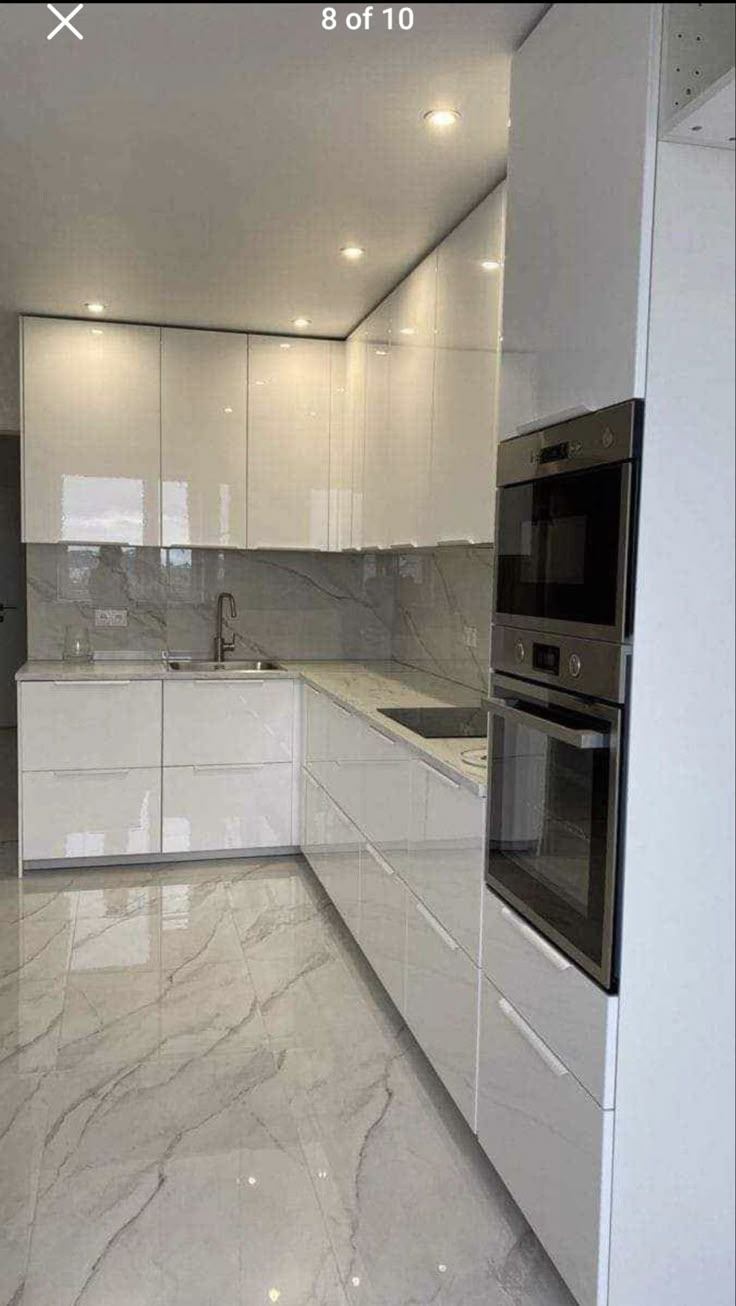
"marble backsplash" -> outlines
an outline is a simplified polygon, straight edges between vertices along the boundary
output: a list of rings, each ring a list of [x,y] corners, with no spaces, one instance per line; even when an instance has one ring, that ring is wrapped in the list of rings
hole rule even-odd
[[[440,675],[483,692],[487,692],[490,655],[490,630],[493,572],[493,546],[457,546],[397,555],[392,630],[392,657],[428,673]]]
[[[134,652],[157,657],[163,651],[212,656],[216,594],[229,589],[235,598],[239,615],[225,626],[236,639],[236,657],[266,656],[278,659],[394,659],[478,689],[486,688],[492,575],[492,547],[453,547],[406,554],[297,553],[138,548],[112,545],[28,545],[27,552],[28,657],[61,658],[66,627],[87,629],[95,652]],[[125,610],[127,626],[104,627],[94,624],[97,609]]]

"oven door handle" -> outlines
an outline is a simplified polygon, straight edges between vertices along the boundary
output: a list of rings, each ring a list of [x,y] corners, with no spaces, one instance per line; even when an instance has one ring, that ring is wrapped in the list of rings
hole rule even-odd
[[[485,705],[491,714],[499,716],[508,721],[542,733],[560,742],[582,750],[610,749],[610,735],[606,732],[589,729],[570,727],[560,722],[544,718],[515,707],[505,701],[497,699],[486,699]]]

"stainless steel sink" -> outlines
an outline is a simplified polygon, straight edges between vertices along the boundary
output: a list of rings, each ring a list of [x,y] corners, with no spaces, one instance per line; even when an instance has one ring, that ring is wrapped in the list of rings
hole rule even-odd
[[[168,670],[175,672],[203,673],[218,672],[245,674],[282,671],[283,669],[279,664],[268,660],[243,660],[215,661],[200,659],[173,659],[166,662]]]

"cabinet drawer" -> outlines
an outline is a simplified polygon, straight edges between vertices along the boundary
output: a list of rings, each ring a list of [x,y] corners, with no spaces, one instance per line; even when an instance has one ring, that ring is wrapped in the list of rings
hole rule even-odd
[[[293,757],[294,689],[292,680],[221,681],[193,680],[164,684],[164,766],[287,762]]]
[[[188,767],[165,767],[163,773],[163,806],[162,839],[164,852],[210,851],[292,846],[292,766],[286,763],[259,765],[200,765]]]
[[[329,896],[356,937],[359,933],[360,893],[360,849],[362,840],[359,832],[332,801],[329,796],[305,770],[303,774],[302,835],[301,846],[304,853]]]
[[[110,768],[136,768],[160,765],[161,735],[161,681],[95,681],[81,679],[77,681],[25,683],[21,685],[20,706],[21,756],[23,771],[78,770],[100,770]]]
[[[478,1092],[478,1135],[482,1146],[530,1222],[581,1306],[603,1306],[606,1298],[613,1120],[613,1112],[602,1109],[489,980],[482,980],[480,1058]]]
[[[408,849],[410,792],[413,757],[403,745],[388,739],[377,731],[363,724],[363,752],[364,764],[361,770],[363,788],[362,799],[361,826],[368,840],[391,864],[395,870],[403,871]]]
[[[484,874],[484,800],[424,762],[414,762],[412,770],[411,800],[408,854],[402,873],[410,886],[478,965],[480,960],[480,928]]]
[[[353,821],[360,825],[362,816],[364,750],[364,728],[362,722],[350,711],[323,694],[307,688],[306,697],[305,762],[309,770]]]
[[[26,772],[22,778],[23,859],[27,861],[117,857],[143,855],[160,851],[160,768],[126,769]]]
[[[472,1128],[475,1128],[477,1055],[478,969],[426,907],[409,894],[406,996],[406,1020],[438,1074]]]
[[[617,998],[605,993],[491,891],[485,890],[483,922],[483,970],[603,1107],[613,1107],[614,1093],[617,1021]]]
[[[364,952],[398,1009],[403,1013],[405,1009],[406,933],[407,892],[404,883],[378,851],[364,843],[361,854],[361,909],[359,941]]]

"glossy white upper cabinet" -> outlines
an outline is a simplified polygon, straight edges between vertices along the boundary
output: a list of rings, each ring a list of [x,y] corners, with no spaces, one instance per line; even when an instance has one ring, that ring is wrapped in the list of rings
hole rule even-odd
[[[496,435],[499,361],[499,341],[504,249],[505,185],[498,186],[438,247],[438,264],[431,469],[430,520],[435,542],[491,542],[494,532]]]
[[[538,424],[578,409],[596,409],[644,394],[646,334],[656,138],[660,6],[653,4],[554,4],[520,49],[513,60],[499,436],[513,436],[520,426]]]
[[[389,299],[390,333],[389,378],[389,460],[385,472],[392,490],[389,512],[388,544],[392,546],[433,544],[437,540],[429,514],[430,457],[432,434],[432,399],[434,379],[437,255],[433,252],[399,286]]]
[[[321,340],[251,336],[249,345],[248,452],[248,548],[327,549],[329,544],[329,481],[331,394],[331,367],[334,358],[336,367],[344,351],[344,345]]]
[[[330,406],[328,547],[331,552],[350,548],[352,543],[353,481],[353,441],[352,414],[349,408],[347,389],[346,347],[338,345],[332,349],[330,372]]]
[[[362,533],[364,433],[365,415],[366,353],[368,345],[357,334],[347,339],[345,356],[346,378],[345,436],[350,452],[350,485],[351,497],[349,538],[342,547],[360,548]]]
[[[376,309],[356,334],[363,348],[363,382],[362,469],[360,529],[355,535],[354,544],[365,549],[389,547],[392,541],[394,487],[389,476],[390,438],[389,368],[389,332],[390,298]]]
[[[107,542],[157,546],[160,542],[159,501],[160,451],[160,328],[28,317],[22,320],[24,540],[30,542]]]
[[[248,337],[240,334],[200,330],[164,328],[161,334],[161,452],[162,508],[161,542],[163,546],[246,548],[247,386]]]

